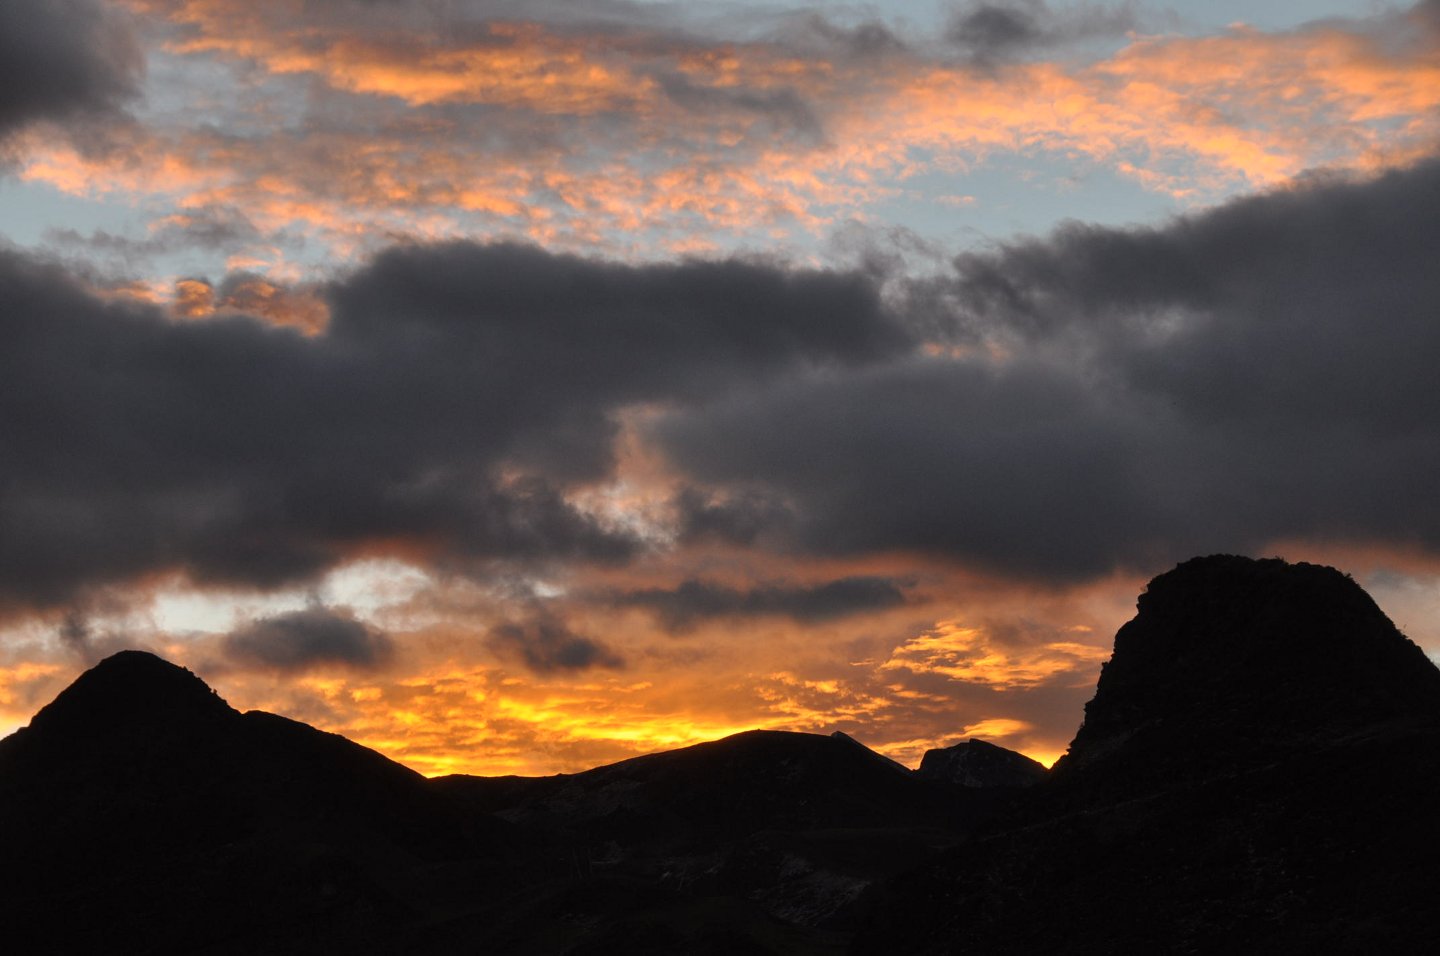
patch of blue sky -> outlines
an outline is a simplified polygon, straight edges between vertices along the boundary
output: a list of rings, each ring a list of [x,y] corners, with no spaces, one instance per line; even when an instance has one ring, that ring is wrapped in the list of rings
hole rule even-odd
[[[1243,23],[1261,30],[1283,30],[1320,20],[1338,18],[1357,19],[1405,8],[1409,5],[1379,2],[1375,0],[1286,0],[1282,2],[1257,2],[1253,0],[1186,0],[1165,4],[1140,4],[1141,10],[1170,11],[1180,18],[1185,26],[1212,32],[1235,23]]]
[[[905,180],[898,195],[866,209],[866,218],[870,223],[902,225],[926,240],[954,250],[974,248],[1018,236],[1046,234],[1062,221],[1071,219],[1116,226],[1152,222],[1185,209],[1186,205],[1165,194],[1146,188],[1135,179],[1099,163],[1062,157],[1004,154],[964,172],[930,171]]]
[[[84,235],[99,231],[117,235],[143,235],[151,217],[131,203],[98,197],[73,195],[41,182],[23,180],[13,175],[0,175],[0,236],[19,246],[34,247],[46,242],[55,230],[71,229]]]

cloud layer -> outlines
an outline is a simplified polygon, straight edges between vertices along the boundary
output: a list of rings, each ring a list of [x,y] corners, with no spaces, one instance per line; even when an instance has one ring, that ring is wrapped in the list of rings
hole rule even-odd
[[[67,121],[114,113],[137,92],[144,62],[138,43],[116,12],[100,0],[48,0],[42,3],[6,3],[0,6],[0,141],[17,129],[38,120]]]
[[[85,586],[177,569],[203,580],[269,587],[302,580],[366,549],[410,554],[460,568],[488,560],[620,560],[642,546],[633,533],[576,507],[565,490],[611,473],[619,410],[643,403],[688,403],[810,366],[845,368],[907,349],[909,334],[881,308],[873,281],[861,275],[789,270],[734,261],[635,267],[554,255],[523,246],[454,244],[392,249],[331,290],[332,318],[325,332],[309,337],[237,314],[184,322],[141,303],[98,300],[62,270],[14,252],[0,252],[0,287],[9,306],[0,315],[7,347],[0,361],[0,415],[6,422],[0,468],[0,589],[11,602],[64,602]]]
[[[820,554],[926,552],[1025,577],[1080,580],[1212,550],[1246,550],[1291,537],[1440,544],[1440,520],[1427,493],[1440,468],[1431,430],[1440,408],[1431,357],[1440,352],[1432,306],[1440,289],[1428,252],[1440,243],[1440,164],[1432,162],[1365,182],[1318,181],[1143,230],[1067,226],[1053,235],[959,257],[948,277],[905,281],[884,305],[874,277],[732,262],[632,266],[554,255],[530,247],[460,243],[392,249],[330,290],[331,324],[312,337],[233,315],[186,323],[142,305],[98,301],[59,269],[10,252],[0,262],[9,301],[0,406],[7,423],[0,563],[11,600],[61,601],[81,586],[180,568],[201,579],[269,586],[303,580],[359,552],[397,553],[462,570],[489,561],[623,561],[655,543],[573,494],[617,475],[622,411],[648,406],[664,413],[645,429],[675,468],[675,541],[719,540]],[[738,592],[692,582],[688,592],[640,598],[663,614],[797,612],[809,592]],[[948,356],[917,348],[916,328],[946,329]]]
[[[885,221],[971,198],[970,176],[1015,167],[1048,192],[1062,192],[1073,178],[1111,174],[1182,201],[1215,201],[1244,189],[1280,183],[1314,165],[1366,169],[1405,164],[1429,149],[1440,132],[1440,35],[1424,7],[1270,33],[1236,29],[1216,36],[1117,35],[1135,19],[1128,5],[971,4],[956,9],[950,41],[901,35],[879,23],[794,14],[727,29],[653,5],[396,4],[129,0],[149,35],[163,38],[150,57],[161,74],[135,123],[105,130],[103,150],[34,136],[18,152],[21,176],[77,195],[143,205],[155,228],[198,210],[243,210],[257,234],[237,254],[274,270],[292,269],[300,240],[344,257],[379,247],[378,236],[518,235],[554,247],[653,257],[771,246],[777,239],[802,246],[858,216]],[[1051,62],[1029,54],[1103,35],[1120,48],[1089,59]],[[1000,212],[981,201],[988,223]]]
[[[673,633],[689,630],[700,620],[715,618],[739,618],[763,616],[783,616],[805,625],[862,612],[893,608],[904,603],[904,592],[896,582],[883,577],[857,576],[838,579],[815,585],[768,584],[744,589],[693,579],[685,581],[673,588],[646,588],[618,594],[611,599],[619,607],[640,607],[654,612],[665,628]]]
[[[655,432],[681,469],[704,482],[765,488],[793,504],[796,545],[822,554],[894,550],[928,552],[1027,577],[1080,580],[1121,568],[1159,567],[1190,554],[1255,548],[1296,537],[1440,545],[1440,513],[1427,489],[1440,479],[1440,449],[1433,432],[1440,405],[1434,358],[1440,351],[1440,279],[1429,254],[1440,241],[1440,164],[1429,162],[1366,182],[1323,182],[1247,199],[1158,228],[1116,229],[1071,225],[1052,235],[958,258],[952,275],[924,287],[915,301],[951,303],[956,360],[922,356],[824,381],[789,382],[670,417]]]

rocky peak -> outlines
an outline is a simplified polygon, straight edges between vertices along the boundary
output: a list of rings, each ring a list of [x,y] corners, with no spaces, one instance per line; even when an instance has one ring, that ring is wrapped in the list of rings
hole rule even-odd
[[[1028,787],[1044,780],[1048,772],[1042,764],[1024,755],[976,738],[947,747],[927,751],[917,772],[922,778],[940,780],[974,788],[1009,787]]]
[[[144,651],[128,650],[112,655],[81,675],[53,701],[36,714],[29,731],[47,736],[80,736],[98,738],[135,728],[171,728],[204,726],[238,716],[205,682],[188,670]]]
[[[1219,555],[1193,559],[1154,579],[1138,600],[1138,614],[1118,631],[1111,660],[1104,665],[1095,696],[1086,706],[1084,722],[1057,770],[1060,777],[1103,763],[1112,773],[1143,765],[1153,774],[1171,774],[1178,768],[1215,769],[1256,754],[1319,739],[1335,739],[1381,723],[1440,717],[1440,673],[1419,648],[1403,636],[1357,583],[1332,567]]]

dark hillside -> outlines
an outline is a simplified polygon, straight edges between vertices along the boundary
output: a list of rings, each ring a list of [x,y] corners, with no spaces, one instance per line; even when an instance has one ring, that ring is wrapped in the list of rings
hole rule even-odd
[[[1347,576],[1328,568],[1223,556],[1192,560],[1155,579],[1122,629],[1070,751],[1054,770],[979,740],[929,752],[919,772],[909,771],[845,736],[759,731],[552,778],[425,778],[343,738],[268,713],[237,713],[193,674],[146,653],[122,652],[88,671],[0,746],[0,911],[9,948],[22,953],[841,953],[1360,953],[1429,951],[1440,928],[1432,890],[1440,881],[1440,673]]]
[[[1079,733],[1047,784],[976,837],[872,894],[869,923],[856,942],[857,953],[1061,953],[1132,952],[1359,953],[1428,951],[1440,928],[1432,890],[1440,881],[1440,673],[1350,578],[1330,568],[1220,556],[1191,560],[1154,580],[1139,601],[1139,614],[1121,629]]]

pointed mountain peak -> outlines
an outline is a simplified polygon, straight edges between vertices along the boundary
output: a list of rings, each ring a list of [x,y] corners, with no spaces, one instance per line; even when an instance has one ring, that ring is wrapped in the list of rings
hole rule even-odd
[[[110,656],[82,674],[49,704],[37,713],[30,726],[32,730],[44,734],[84,733],[103,734],[114,728],[146,724],[180,724],[220,720],[235,713],[205,682],[188,670],[145,651],[126,650]]]
[[[1402,635],[1355,580],[1331,567],[1217,554],[1187,561],[1154,579],[1138,600],[1138,614],[1117,632],[1113,656],[1103,669],[1094,698],[1086,706],[1084,723],[1057,769],[1062,776],[1094,765],[1146,767],[1168,774],[1183,766],[1214,769],[1237,764],[1252,755],[1276,752],[1309,740],[1332,739],[1390,721],[1440,718],[1440,673],[1419,648]]]

